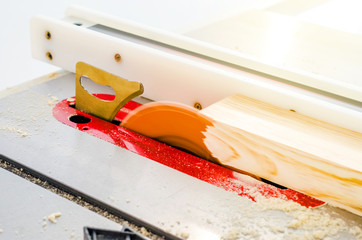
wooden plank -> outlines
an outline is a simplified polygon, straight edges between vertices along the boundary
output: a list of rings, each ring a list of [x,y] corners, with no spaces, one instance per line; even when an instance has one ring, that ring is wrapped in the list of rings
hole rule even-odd
[[[212,126],[208,126],[205,135],[204,143],[214,158],[229,167],[246,171],[274,182],[317,198],[362,216],[362,134],[299,114],[291,109],[282,109],[261,101],[238,95],[234,95],[214,104],[203,110],[202,113],[216,121]]]

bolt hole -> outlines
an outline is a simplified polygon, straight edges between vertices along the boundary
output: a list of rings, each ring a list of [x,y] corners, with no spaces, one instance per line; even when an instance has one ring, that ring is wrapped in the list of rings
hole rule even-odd
[[[48,60],[52,61],[53,57],[51,53],[50,52],[46,52],[46,56],[48,59]]]
[[[72,23],[77,26],[82,26],[84,24],[80,23]]]
[[[89,127],[83,127],[82,130],[85,131],[89,130]]]
[[[83,124],[88,123],[92,120],[90,118],[80,115],[73,115],[69,117],[69,119],[70,121],[78,124]]]
[[[46,31],[45,35],[46,39],[50,40],[51,38],[51,33],[48,31]]]

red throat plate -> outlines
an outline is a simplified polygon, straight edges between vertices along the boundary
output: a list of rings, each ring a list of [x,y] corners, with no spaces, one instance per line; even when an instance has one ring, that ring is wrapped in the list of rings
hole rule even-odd
[[[125,128],[98,118],[80,111],[71,106],[74,102],[74,98],[61,101],[53,108],[53,114],[56,119],[65,124],[84,132],[136,153],[145,157],[201,180],[222,188],[228,191],[235,192],[241,196],[247,197],[255,201],[255,192],[266,197],[274,197],[282,199],[294,201],[305,207],[314,207],[322,205],[323,202],[291,189],[282,189],[266,183],[257,180],[185,152]],[[182,121],[177,124],[183,127],[176,128],[168,127],[170,118],[166,115],[163,122],[153,122],[148,116],[147,118],[150,122],[150,126],[145,129],[154,133],[156,138],[161,136],[160,131],[164,131],[168,134],[167,138],[171,139],[174,130],[177,134],[176,142],[186,141],[186,144],[195,144],[196,150],[202,150],[202,146],[197,141],[197,135],[191,138],[186,138],[189,125],[183,125]],[[135,118],[136,114],[133,114],[143,109],[140,104],[130,101],[122,108],[116,116],[115,120],[120,121],[124,120],[123,124],[128,127],[142,129],[142,123]],[[201,128],[213,123],[207,119],[200,121],[194,111],[182,110],[178,108],[172,114],[182,114],[186,113],[185,124],[191,120],[202,124],[195,127]],[[115,96],[101,94],[96,96],[106,100],[112,100]],[[167,109],[160,107],[156,112],[161,113]],[[82,121],[74,121],[75,118]],[[128,117],[126,116],[130,113],[133,113]],[[201,153],[200,155],[207,154],[208,153]]]

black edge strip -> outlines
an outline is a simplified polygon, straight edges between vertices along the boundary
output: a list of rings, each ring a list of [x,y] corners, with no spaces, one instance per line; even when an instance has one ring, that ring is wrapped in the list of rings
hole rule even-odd
[[[33,177],[45,182],[49,183],[50,185],[63,191],[74,196],[81,196],[82,200],[94,206],[104,210],[135,225],[140,227],[144,227],[152,233],[159,236],[164,238],[166,240],[181,240],[181,239],[171,234],[166,232],[161,229],[146,222],[136,217],[118,209],[113,207],[90,196],[58,181],[35,170],[5,156],[0,153],[0,160],[12,165],[18,169],[22,169],[22,172]]]

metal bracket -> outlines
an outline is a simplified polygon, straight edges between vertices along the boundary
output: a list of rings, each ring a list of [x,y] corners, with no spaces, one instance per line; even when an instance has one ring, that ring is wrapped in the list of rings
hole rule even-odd
[[[99,239],[108,240],[146,240],[150,239],[144,236],[140,234],[139,234],[129,227],[127,226],[123,226],[121,231],[113,231],[109,230],[92,228],[88,227],[84,227],[84,240],[101,240]]]
[[[112,121],[119,110],[129,101],[135,97],[141,95],[144,90],[143,86],[140,82],[129,81],[102,70],[83,62],[78,62],[76,65],[76,107],[77,109],[103,119],[107,121]],[[115,92],[115,99],[111,101],[102,100],[91,94],[82,86],[81,81],[81,76],[86,76],[98,84],[111,86]]]

